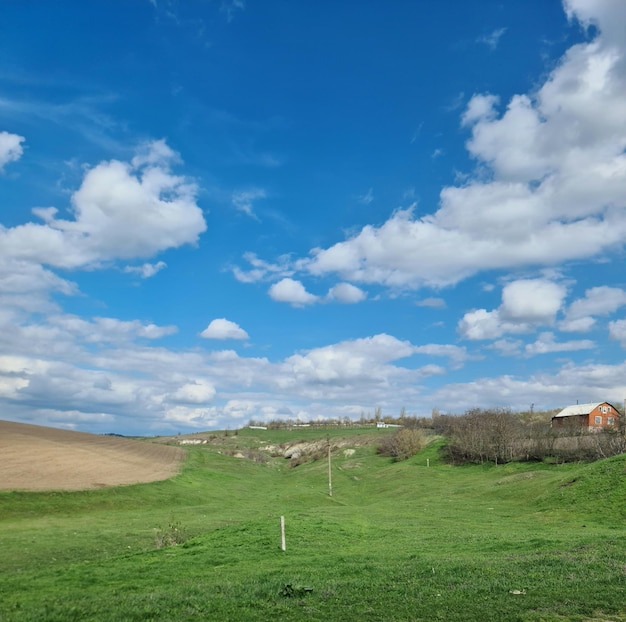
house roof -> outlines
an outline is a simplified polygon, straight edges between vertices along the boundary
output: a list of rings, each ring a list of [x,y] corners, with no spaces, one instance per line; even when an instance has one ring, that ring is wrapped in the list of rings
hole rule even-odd
[[[590,413],[598,406],[607,402],[597,402],[593,403],[580,404],[572,405],[565,408],[552,418],[556,418],[574,416],[586,415]]]

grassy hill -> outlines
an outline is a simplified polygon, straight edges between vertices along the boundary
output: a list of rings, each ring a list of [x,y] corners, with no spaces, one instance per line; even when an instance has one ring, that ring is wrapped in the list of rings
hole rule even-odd
[[[373,620],[507,620],[626,620],[625,457],[620,456],[596,463],[567,465],[529,464],[450,466],[439,461],[436,442],[406,462],[395,463],[376,454],[375,444],[386,431],[366,429],[351,431],[292,430],[243,430],[236,436],[213,435],[209,444],[191,447],[182,473],[169,481],[80,492],[31,493],[15,492],[0,493],[0,620]],[[275,457],[264,463],[226,455],[302,439],[325,439],[329,434],[332,441],[333,496],[329,498],[326,459],[291,467],[285,458]],[[287,551],[280,551],[280,516],[285,516]]]

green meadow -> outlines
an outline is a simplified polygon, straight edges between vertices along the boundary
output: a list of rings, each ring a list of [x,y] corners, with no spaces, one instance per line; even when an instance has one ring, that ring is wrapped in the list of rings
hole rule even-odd
[[[389,432],[373,430],[333,431],[333,437],[345,437],[346,446],[332,453],[332,498],[328,493],[328,465],[325,458],[290,468],[288,459],[274,458],[264,463],[228,456],[221,449],[326,437],[327,432],[318,430],[245,430],[216,444],[191,447],[182,472],[174,479],[157,483],[80,492],[0,493],[0,620],[68,621],[73,620],[254,620],[489,621],[626,620],[626,455],[588,464],[528,464],[451,466],[440,461],[437,440],[410,459],[399,463],[377,455],[373,441]],[[280,516],[286,517],[286,551],[280,549]]]

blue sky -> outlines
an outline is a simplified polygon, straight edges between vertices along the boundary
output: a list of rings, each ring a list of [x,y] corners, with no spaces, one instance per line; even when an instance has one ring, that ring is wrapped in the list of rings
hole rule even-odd
[[[551,408],[592,401],[622,402],[626,395],[626,280],[623,267],[626,230],[626,5],[622,0],[480,0],[288,2],[284,0],[155,0],[0,3],[0,418],[98,432],[161,434],[246,425],[249,420],[341,418],[373,413],[430,415],[433,408],[458,414],[471,407]]]

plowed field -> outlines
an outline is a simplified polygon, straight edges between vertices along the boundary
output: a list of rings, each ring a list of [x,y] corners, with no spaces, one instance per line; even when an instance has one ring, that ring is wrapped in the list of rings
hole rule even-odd
[[[185,454],[184,449],[149,442],[109,436],[104,436],[4,421],[0,421],[0,490],[77,490],[155,481],[166,479],[177,473]]]

